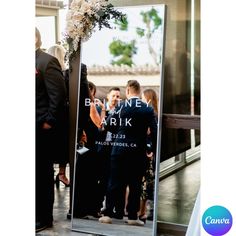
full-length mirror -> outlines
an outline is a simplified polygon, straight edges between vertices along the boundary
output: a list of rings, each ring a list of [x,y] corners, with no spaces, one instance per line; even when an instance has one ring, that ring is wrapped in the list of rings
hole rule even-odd
[[[164,42],[165,20],[165,5],[145,5],[120,7],[116,8],[124,14],[123,21],[113,20],[111,29],[96,30],[88,41],[81,45],[81,62],[86,65],[90,96],[84,100],[84,105],[90,107],[89,121],[83,131],[82,139],[78,140],[79,145],[75,159],[72,210],[72,230],[92,233],[100,235],[139,235],[152,236],[155,229],[157,197],[160,141],[159,137],[161,117],[162,98],[161,94]],[[85,115],[81,113],[79,117]]]

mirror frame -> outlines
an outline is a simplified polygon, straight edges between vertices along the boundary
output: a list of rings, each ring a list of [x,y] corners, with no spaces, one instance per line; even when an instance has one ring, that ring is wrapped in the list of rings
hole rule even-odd
[[[69,144],[70,174],[70,178],[72,183],[70,191],[70,199],[71,219],[71,230],[78,232],[95,233],[97,232],[86,231],[78,229],[73,228],[73,215],[74,197],[75,175],[75,167],[77,139],[78,119],[79,115],[79,105],[78,103],[80,95],[80,79],[81,63],[81,59],[82,53],[79,53],[76,57],[71,64],[70,79],[70,98],[69,96],[70,104],[70,133]],[[165,51],[166,29],[167,7],[165,4],[153,3],[155,1],[147,0],[142,0],[140,1],[135,1],[135,3],[130,4],[130,1],[119,1],[119,3],[112,1],[115,7],[125,7],[142,6],[142,5],[146,6],[159,5],[163,6],[164,14],[163,20],[162,47],[160,65],[160,84],[159,91],[158,118],[157,139],[156,164],[155,168],[156,172],[155,177],[154,202],[153,226],[152,229],[152,236],[157,236],[157,227],[158,205],[159,177],[160,164],[161,146],[162,120],[163,95],[164,87],[164,67]]]
[[[167,7],[165,4],[164,6],[163,28],[162,40],[163,44],[162,43],[161,59],[160,66],[161,64],[160,71],[160,81],[159,94],[158,119],[157,140],[156,163],[155,169],[156,171],[155,177],[154,194],[154,214],[152,232],[152,236],[156,236],[157,234],[157,227],[158,207],[158,203],[159,183],[160,161],[161,157],[161,144],[162,130],[163,110],[164,80],[165,60],[165,54],[166,34],[166,27],[167,11]]]

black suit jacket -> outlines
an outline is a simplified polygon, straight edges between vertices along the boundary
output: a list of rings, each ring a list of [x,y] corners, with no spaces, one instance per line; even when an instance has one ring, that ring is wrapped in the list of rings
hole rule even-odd
[[[61,68],[60,64],[56,58],[44,52],[39,48],[36,52],[36,61],[35,59],[36,66],[36,72],[35,70],[36,76],[36,124],[38,128],[45,122],[49,123],[50,125],[54,126],[58,123],[64,119],[65,112],[66,98],[66,89],[64,79]]]
[[[131,98],[131,99],[123,101],[116,107],[114,113],[109,116],[106,121],[105,128],[113,133],[114,142],[111,143],[112,147],[111,155],[120,155],[124,153],[137,153],[145,157],[147,140],[147,131],[150,127],[150,136],[155,149],[156,144],[157,132],[157,124],[153,108],[149,106],[138,98]]]

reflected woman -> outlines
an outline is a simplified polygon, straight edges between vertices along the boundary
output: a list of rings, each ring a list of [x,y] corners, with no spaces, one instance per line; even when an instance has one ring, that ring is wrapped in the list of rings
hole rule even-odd
[[[153,220],[153,205],[154,195],[155,167],[155,155],[153,152],[149,151],[152,145],[153,145],[150,141],[150,134],[149,136],[150,131],[148,131],[147,152],[146,154],[147,158],[147,169],[142,181],[142,191],[140,204],[139,219],[143,221],[144,222],[146,222],[146,219],[151,220]],[[144,90],[142,93],[142,100],[150,106],[153,107],[156,119],[157,121],[158,119],[158,97],[155,91],[154,90],[149,88],[149,89]],[[149,210],[149,212],[147,212],[147,207]],[[147,202],[149,206],[148,208],[147,206]]]

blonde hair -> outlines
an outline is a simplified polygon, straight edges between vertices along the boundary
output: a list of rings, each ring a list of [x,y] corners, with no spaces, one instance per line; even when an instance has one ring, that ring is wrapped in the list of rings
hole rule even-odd
[[[40,48],[42,44],[40,31],[36,28],[38,27],[35,27],[35,36],[37,40],[36,45],[35,44],[36,48]]]
[[[64,47],[60,45],[56,45],[58,44],[55,45],[50,47],[47,51],[49,54],[57,58],[61,66],[62,70],[65,70],[66,68],[65,62],[64,62],[66,51]]]

